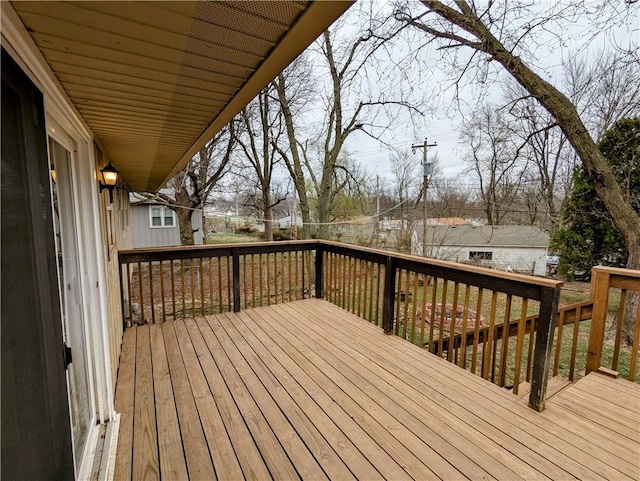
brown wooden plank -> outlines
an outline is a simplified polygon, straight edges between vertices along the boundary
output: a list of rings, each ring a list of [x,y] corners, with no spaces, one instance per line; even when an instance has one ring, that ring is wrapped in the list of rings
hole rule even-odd
[[[330,346],[323,342],[316,343],[317,350],[309,351],[309,345],[314,343],[313,336],[305,335],[291,318],[286,321],[281,320],[286,316],[287,306],[280,306],[277,314],[272,316],[270,324],[297,350],[305,352],[305,365],[309,367],[314,366],[317,371],[322,371],[336,386],[349,393],[349,397],[359,406],[357,415],[366,424],[368,415],[375,419],[379,432],[378,436],[386,436],[390,443],[394,442],[390,435],[405,447],[392,456],[397,459],[405,459],[411,467],[407,469],[412,476],[429,477],[437,476],[443,479],[450,479],[461,476],[461,472],[471,479],[480,478],[484,473],[482,469],[462,456],[455,448],[448,451],[452,457],[458,455],[459,463],[456,470],[434,451],[424,440],[430,436],[435,436],[434,441],[439,443],[443,450],[451,448],[444,440],[438,439],[436,433],[420,426],[420,421],[409,416],[403,405],[391,402],[385,392],[378,390],[377,386],[367,382],[347,364],[334,355]],[[412,462],[407,449],[416,457]],[[419,431],[421,436],[417,435],[414,430]]]
[[[118,437],[118,442],[115,467],[115,478],[124,480],[131,479],[132,469],[133,429],[135,386],[136,340],[137,328],[128,328],[123,334],[122,346],[115,398],[115,408],[117,412],[121,413]]]
[[[215,361],[235,401],[270,472],[272,477],[278,479],[292,479],[297,477],[295,469],[272,429],[241,378],[216,335],[210,321],[216,316],[208,316],[204,321],[198,320],[198,325],[208,348],[210,352],[215,353]]]
[[[224,423],[228,436],[235,448],[235,454],[241,466],[245,478],[256,480],[269,479],[271,476],[232,395],[204,339],[204,335],[211,336],[210,327],[203,317],[196,320],[190,319],[185,320],[190,332],[190,337],[210,389],[215,399],[216,404]]]
[[[262,387],[254,391],[254,397],[262,402],[264,396],[270,396],[295,430],[296,436],[292,438],[290,457],[302,477],[322,478],[326,475],[330,479],[354,479],[352,474],[323,436],[309,419],[303,409],[296,403],[249,345],[246,340],[234,326],[238,323],[237,316],[233,316],[233,322],[227,322],[223,319],[211,318],[210,322],[218,321],[216,332],[221,337],[226,334],[224,343],[235,347],[236,355],[241,354],[248,369],[249,377],[255,376],[254,381],[259,381]],[[310,455],[315,458],[315,463],[310,462]],[[281,425],[277,425],[274,431],[282,429]],[[282,433],[277,433],[279,438],[283,440]],[[317,471],[320,467],[324,473]]]
[[[639,387],[632,383],[592,374],[552,398],[542,415],[512,400],[513,395],[394,336],[385,336],[377,327],[321,300],[304,300],[232,315],[233,323],[221,327],[237,350],[233,364],[245,360],[244,370],[256,377],[265,390],[258,397],[273,397],[279,410],[287,415],[306,449],[321,436],[356,478],[367,479],[374,477],[358,473],[360,468],[371,474],[372,464],[386,477],[391,478],[396,460],[406,469],[395,472],[419,478],[433,477],[433,473],[411,470],[416,466],[427,466],[425,454],[419,452],[420,464],[405,463],[412,458],[404,451],[419,450],[426,444],[442,459],[463,470],[475,463],[479,469],[467,477],[484,476],[506,479],[517,477],[566,479],[575,476],[581,478],[637,479],[640,468],[640,443],[637,419],[640,412]],[[240,376],[219,341],[214,348],[207,347],[195,322],[182,323],[193,353],[180,357],[191,358],[189,371],[201,368],[199,385],[207,388],[212,382],[203,363],[215,364],[220,354],[236,376]],[[125,372],[122,365],[116,393],[116,408],[123,413],[116,467],[117,479],[126,479],[126,415],[123,408]],[[244,421],[251,422],[247,409],[238,410],[236,420],[245,430],[244,441],[235,442],[217,396],[213,396],[217,408],[239,459],[241,447],[252,447],[257,456],[248,465],[259,460],[266,466]],[[154,357],[152,368],[156,383],[159,465],[163,467],[163,432],[166,415],[160,415],[162,361],[155,362],[156,348],[147,341]],[[185,371],[181,377],[170,365],[171,382],[180,383],[183,376],[189,383],[196,374]],[[138,329],[128,329],[123,338],[122,363],[126,356],[126,342]],[[221,379],[231,404],[236,406],[228,387]],[[264,472],[253,480],[277,476]],[[314,429],[303,434],[305,422]],[[145,370],[130,370],[130,378]],[[245,478],[251,477],[240,460]],[[178,420],[183,423],[177,401]],[[454,448],[458,455],[443,450]],[[209,324],[205,325],[217,341]]]
[[[410,344],[394,336],[384,336],[376,341],[382,344],[380,354],[394,361],[389,364],[398,366],[415,382],[417,373],[428,372],[430,383],[439,388],[447,387],[441,391],[452,401],[465,403],[471,399],[476,400],[468,408],[478,412],[479,416],[486,417],[497,416],[502,424],[507,419],[514,425],[520,425],[519,437],[531,440],[529,445],[534,449],[538,449],[541,441],[545,443],[553,441],[553,445],[545,445],[544,450],[550,449],[553,454],[549,454],[549,459],[562,459],[562,468],[580,477],[595,477],[600,476],[627,479],[624,474],[608,463],[611,459],[598,450],[597,444],[568,434],[563,427],[567,423],[559,417],[554,424],[542,422],[535,412],[512,401],[511,394],[443,360],[435,365]],[[466,381],[453,383],[445,380],[451,376],[455,378],[462,377]],[[346,323],[344,314],[340,325],[333,323],[333,327],[339,327]],[[365,326],[362,330],[362,335],[370,335]],[[494,414],[481,413],[486,410]],[[441,383],[437,383],[436,378],[441,379]],[[462,396],[462,391],[468,395]],[[489,398],[494,402],[488,403]]]
[[[552,421],[554,416],[562,416],[571,421],[568,429],[578,436],[587,436],[598,440],[600,447],[608,451],[612,456],[619,457],[627,461],[634,461],[640,468],[640,460],[637,456],[640,452],[640,442],[638,430],[623,428],[600,418],[597,412],[584,409],[577,403],[573,403],[570,397],[557,402],[558,398],[551,399],[554,401],[544,412]]]
[[[135,391],[134,426],[133,439],[133,461],[132,480],[141,480],[160,479],[158,455],[158,442],[156,426],[151,357],[151,350],[149,334],[149,326],[142,326],[137,328],[136,343],[136,368]]]
[[[582,378],[579,382],[585,384],[592,383],[596,384],[603,390],[602,394],[606,397],[607,391],[612,390],[616,392],[624,393],[628,394],[637,401],[631,405],[640,411],[640,384],[629,381],[621,378],[615,379],[608,376],[592,375]],[[601,393],[598,391],[593,393],[597,395]]]
[[[325,341],[317,343],[324,348],[319,353],[326,362],[337,367],[356,386],[358,385],[371,396],[380,407],[393,416],[431,448],[434,455],[438,455],[443,459],[456,459],[455,467],[468,479],[485,476],[495,476],[507,479],[519,479],[518,471],[524,469],[523,463],[511,462],[512,471],[504,466],[514,459],[498,454],[499,461],[481,451],[482,447],[491,441],[458,421],[447,425],[441,418],[446,415],[446,411],[430,409],[413,389],[401,380],[380,369],[372,369],[371,356],[374,352],[369,350],[369,355],[354,356],[350,343],[341,341],[341,336],[336,336],[322,326],[309,326],[314,332],[307,332],[306,339],[300,336],[302,342],[313,343],[313,339]],[[287,323],[296,324],[301,317],[299,311],[291,311]],[[423,459],[433,470],[437,469],[437,461]],[[476,445],[468,441],[462,433],[475,437]],[[436,472],[440,476],[452,476],[452,473]],[[413,445],[417,451],[424,449],[417,443]],[[529,470],[529,476],[533,475],[535,471]],[[290,310],[288,306],[281,311]],[[388,384],[392,389],[385,388]],[[398,405],[403,409],[397,410]]]
[[[318,387],[316,383],[274,342],[266,334],[259,337],[255,334],[261,332],[253,318],[262,319],[254,312],[249,313],[239,313],[239,321],[233,325],[249,344],[271,373],[304,411],[309,420],[315,425],[355,476],[360,479],[379,479],[381,475],[361,451],[375,456],[374,448],[380,449],[374,441],[366,435],[338,405]],[[323,398],[325,402],[320,401],[318,405],[312,395]],[[356,438],[356,445],[351,439]]]
[[[615,419],[615,415],[609,415],[597,407],[595,407],[586,399],[573,393],[569,393],[564,395],[559,395],[552,399],[554,408],[550,413],[560,413],[564,416],[572,413],[587,421],[592,429],[600,427],[614,433],[620,443],[625,443],[631,445],[639,443],[637,426],[629,426],[619,422]]]
[[[260,326],[265,334],[283,350],[287,353],[299,368],[320,387],[323,394],[309,392],[326,413],[332,412],[324,401],[325,395],[331,405],[337,405],[346,412],[347,416],[341,419],[340,424],[344,433],[353,441],[376,467],[383,476],[388,479],[413,479],[406,473],[414,468],[424,474],[422,479],[435,479],[434,475],[422,465],[408,449],[397,442],[375,419],[370,413],[359,405],[346,393],[331,381],[329,377],[306,358],[306,353],[302,353],[290,344],[271,323],[261,322]],[[272,310],[261,309],[248,313],[252,316],[257,315],[265,315],[270,321]],[[362,430],[371,439],[362,441]],[[366,443],[365,447],[361,447],[361,443]],[[370,442],[372,438],[376,443]]]
[[[188,476],[183,449],[176,449],[177,446],[182,446],[182,442],[168,363],[166,355],[162,330],[161,326],[155,325],[150,327],[150,336],[153,373],[153,381],[155,397],[155,413],[158,432],[158,449],[161,478],[176,480],[187,480]]]
[[[189,381],[209,450],[217,478],[222,480],[231,479],[240,479],[243,473],[226,431],[225,426],[208,385],[186,327],[184,321],[178,321],[173,323],[184,362]],[[194,329],[195,325],[191,324]]]
[[[174,394],[187,465],[189,479],[215,479],[215,474],[209,451],[198,414],[193,395],[172,322],[162,324],[162,329],[164,337],[166,353],[171,374]]]
[[[304,479],[328,479],[322,468],[308,450],[288,418],[279,406],[269,394],[267,390],[227,333],[223,325],[229,323],[231,318],[235,320],[236,315],[228,315],[226,319],[222,316],[217,317],[213,316],[206,318],[212,328],[217,339],[232,363],[238,375],[249,391],[285,451],[298,474]],[[283,262],[282,269],[286,268]]]
[[[473,456],[486,450],[482,456],[488,458],[495,457],[499,465],[510,465],[519,473],[531,478],[541,476],[529,467],[529,463],[542,471],[557,478],[567,477],[567,473],[559,469],[550,462],[532,452],[527,448],[492,426],[482,419],[478,419],[471,411],[464,409],[459,409],[457,415],[463,417],[458,419],[449,412],[451,401],[442,397],[438,398],[436,393],[415,392],[415,386],[409,387],[400,379],[397,372],[376,371],[376,375],[381,377],[379,383],[390,386],[389,392],[400,391],[412,398],[416,406],[421,406],[415,413],[425,422],[440,424],[438,431],[440,435],[461,431],[465,434],[454,435],[450,438],[465,449],[471,449],[469,455]],[[367,365],[372,365],[377,357],[377,348],[368,347],[366,341],[356,345],[350,344],[344,347],[345,351],[356,351],[363,355],[368,355]],[[503,453],[499,446],[492,445],[498,441],[504,447],[517,453],[526,460],[526,464],[515,462]],[[511,479],[518,476],[510,471],[506,476],[503,472],[503,479]],[[470,426],[482,424],[482,429],[474,431]],[[442,428],[440,418],[445,419],[449,426]],[[483,459],[479,461],[491,464],[490,459]],[[460,457],[449,457],[453,459],[457,461]],[[334,337],[338,338],[334,333],[329,334]],[[494,464],[494,469],[501,469]],[[310,310],[307,315],[313,315]],[[419,410],[424,408],[425,412]]]

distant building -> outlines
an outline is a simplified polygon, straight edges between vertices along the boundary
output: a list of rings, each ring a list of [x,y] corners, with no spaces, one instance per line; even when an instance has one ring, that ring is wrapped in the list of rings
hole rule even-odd
[[[303,224],[301,215],[293,216],[289,215],[289,216],[284,217],[277,220],[273,223],[280,229],[290,229],[293,225],[297,225],[298,228],[302,228]]]
[[[438,259],[484,266],[501,270],[542,276],[546,274],[546,266],[549,236],[537,227],[529,226],[484,226],[462,225],[436,225],[428,227],[427,233],[428,241],[428,247],[427,256]],[[414,230],[412,238],[412,254],[417,255],[422,255],[422,223],[418,223]]]
[[[133,243],[134,248],[164,247],[181,245],[180,232],[177,214],[164,204],[151,200],[146,200],[142,197],[135,194],[130,194],[132,223]],[[195,210],[192,217],[192,227],[194,231],[194,241],[197,246],[203,244],[202,220],[202,210]]]

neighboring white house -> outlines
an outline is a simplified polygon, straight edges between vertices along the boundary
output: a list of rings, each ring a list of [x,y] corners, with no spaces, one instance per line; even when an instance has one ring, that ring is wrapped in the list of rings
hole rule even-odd
[[[427,236],[429,241],[427,255],[432,258],[457,262],[471,263],[506,271],[530,274],[542,276],[546,274],[546,261],[549,239],[548,234],[533,226],[484,226],[462,225],[437,225],[428,227]],[[417,255],[422,255],[422,223],[418,224],[413,234],[412,245],[412,254]]]
[[[164,247],[181,245],[180,232],[177,215],[172,209],[163,204],[152,201],[146,201],[141,197],[134,194],[130,194],[132,222],[132,240],[134,248]],[[194,232],[194,245],[203,245],[202,210],[195,210],[191,221]]]

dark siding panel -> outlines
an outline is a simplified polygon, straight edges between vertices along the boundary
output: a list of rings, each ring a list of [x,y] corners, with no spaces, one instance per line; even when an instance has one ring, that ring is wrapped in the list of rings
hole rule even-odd
[[[62,327],[57,286],[56,261],[52,220],[43,100],[41,93],[6,52],[2,48],[1,248],[1,340],[2,380],[1,479],[73,479],[72,450],[65,375],[62,353]]]

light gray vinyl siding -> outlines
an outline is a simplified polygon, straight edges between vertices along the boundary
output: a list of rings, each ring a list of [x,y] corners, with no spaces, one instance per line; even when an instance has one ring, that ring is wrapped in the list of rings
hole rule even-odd
[[[149,209],[153,206],[148,204],[140,204],[131,206],[132,215],[133,235],[133,248],[163,247],[176,246],[181,245],[179,228],[177,215],[174,214],[174,226],[170,227],[151,227],[150,214]],[[198,229],[194,233],[194,241],[197,246],[203,243],[202,227],[202,216],[201,211],[195,211],[192,217],[192,225],[194,229]]]
[[[149,210],[151,206],[147,204],[132,206],[133,238],[133,248],[161,247],[176,246],[181,245],[179,228],[177,225],[177,217],[174,216],[176,225],[172,227],[150,227],[150,217]]]

